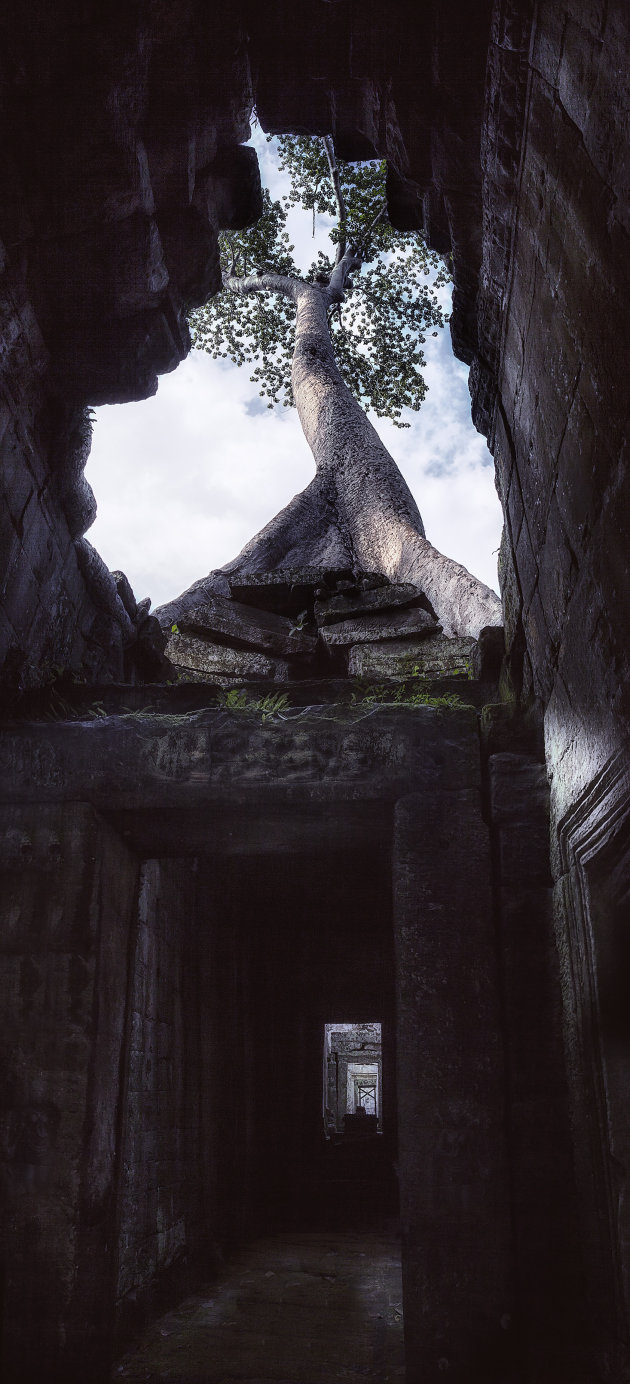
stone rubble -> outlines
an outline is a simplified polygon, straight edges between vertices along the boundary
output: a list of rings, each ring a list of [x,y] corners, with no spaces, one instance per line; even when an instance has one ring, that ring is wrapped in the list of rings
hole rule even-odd
[[[337,671],[352,675],[409,676],[420,666],[428,677],[457,676],[462,671],[476,641],[446,639],[422,591],[412,583],[390,583],[380,574],[309,568],[289,572],[261,573],[232,585],[232,599],[212,594],[196,607],[186,610],[168,630],[169,607],[160,613],[168,639],[166,655],[183,675],[193,673],[223,685],[264,678],[285,683],[288,676],[304,677],[330,674],[331,659],[336,661]],[[292,619],[278,613],[278,608],[294,611]]]

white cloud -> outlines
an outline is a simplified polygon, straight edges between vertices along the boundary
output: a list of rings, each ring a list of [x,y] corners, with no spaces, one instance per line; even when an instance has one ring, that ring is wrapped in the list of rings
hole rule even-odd
[[[149,593],[155,606],[180,593],[195,580],[234,557],[244,544],[312,478],[315,469],[294,410],[267,409],[250,380],[251,367],[237,368],[194,351],[173,374],[161,378],[157,396],[140,403],[98,408],[93,447],[86,473],[98,500],[98,516],[88,536],[112,569],[124,569],[139,599]],[[428,537],[441,550],[461,562],[490,585],[496,587],[496,555],[501,529],[501,516],[485,441],[472,428],[465,367],[453,359],[447,330],[426,343],[428,395],[419,415],[408,414],[412,427],[401,431],[386,421],[372,420],[401,469],[421,509]],[[308,264],[325,240],[323,225],[313,243],[309,216],[293,212],[290,229],[301,265]],[[273,197],[283,190],[270,147],[258,130],[254,139]]]

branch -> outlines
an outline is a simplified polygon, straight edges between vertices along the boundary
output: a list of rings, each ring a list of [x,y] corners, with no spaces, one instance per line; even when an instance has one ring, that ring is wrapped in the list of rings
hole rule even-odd
[[[223,274],[223,286],[231,292],[243,296],[249,294],[270,291],[278,293],[295,300],[297,288],[302,281],[283,275],[271,273],[266,273],[259,275],[251,275],[244,277]]]
[[[363,257],[364,259],[366,255],[370,236],[375,228],[384,217],[387,211],[387,204],[383,203],[361,240],[361,246],[364,252]]]
[[[355,269],[360,269],[363,261],[351,247],[344,252],[342,257],[336,264],[330,277],[328,288],[325,290],[329,303],[342,302],[346,284],[349,274]]]
[[[333,141],[331,136],[323,136],[323,142],[329,167],[332,184],[337,205],[341,234],[341,238],[337,246],[336,259],[336,266],[340,263],[346,251],[346,235],[345,231],[347,219],[347,210],[343,193],[335,154]]]
[[[229,277],[234,276],[236,267],[236,258],[234,246],[234,240],[232,234],[229,232],[224,232],[226,242],[229,246],[231,261],[229,273]]]

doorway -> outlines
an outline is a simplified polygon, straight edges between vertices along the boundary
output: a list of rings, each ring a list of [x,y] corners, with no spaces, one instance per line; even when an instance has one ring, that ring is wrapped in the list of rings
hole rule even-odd
[[[382,1134],[382,1061],[381,1022],[374,1021],[360,1023],[344,1022],[324,1024],[324,1081],[323,1098],[325,1135],[327,1139],[353,1136],[359,1134]]]

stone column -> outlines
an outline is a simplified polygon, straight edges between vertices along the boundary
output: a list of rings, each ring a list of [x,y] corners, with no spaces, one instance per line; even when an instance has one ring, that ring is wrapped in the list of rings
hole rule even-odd
[[[482,817],[479,786],[447,789],[435,784],[430,793],[408,795],[396,805],[393,867],[398,1023],[397,1047],[400,1185],[407,1384],[491,1382],[502,1379],[508,1353],[512,1294],[509,1210],[504,1139],[504,1069],[492,909],[489,841]]]
[[[343,1132],[345,1118],[347,1111],[347,1086],[348,1060],[345,1055],[340,1054],[338,1060],[337,1091],[337,1125],[339,1132]]]
[[[136,893],[137,865],[113,830],[86,804],[2,808],[0,891],[3,932],[0,972],[1,988],[3,1101],[1,1157],[7,1268],[4,1289],[4,1340],[0,1373],[7,1384],[97,1383],[108,1379],[113,1306],[113,1275],[120,1068],[124,1035],[130,925]]]
[[[490,756],[488,766],[488,797],[497,868],[496,893],[498,932],[505,1001],[509,1103],[507,1123],[510,1153],[515,1254],[519,1356],[526,1376],[542,1384],[554,1384],[561,1379],[580,1380],[587,1356],[585,1294],[577,1224],[566,1075],[562,1037],[562,1004],[559,961],[554,934],[549,849],[549,791],[545,767],[529,754],[503,751]]]
[[[196,877],[194,860],[153,860],[141,865],[137,924],[131,973],[123,1119],[121,1123],[121,1170],[118,1199],[118,1255],[116,1281],[117,1339],[124,1342],[166,1299],[187,1292],[205,1248],[206,1231],[199,1158],[201,1089]]]

